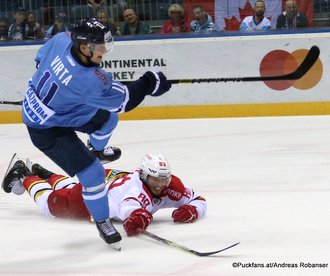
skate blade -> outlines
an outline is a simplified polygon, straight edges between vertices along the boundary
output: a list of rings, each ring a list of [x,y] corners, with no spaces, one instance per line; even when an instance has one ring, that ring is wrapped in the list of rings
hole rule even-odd
[[[17,155],[17,153],[15,153],[12,157],[7,169],[5,175],[5,177],[14,165],[19,159]]]
[[[114,160],[100,159],[98,158],[101,164],[106,164],[111,163],[118,160],[119,158]]]
[[[117,251],[121,251],[121,243],[119,242],[114,242],[116,243],[112,243],[108,245],[113,249]]]
[[[2,184],[1,185],[2,189],[4,186],[4,180],[7,175],[14,165],[19,159],[17,155],[17,153],[15,153],[12,157],[12,158],[4,175]]]

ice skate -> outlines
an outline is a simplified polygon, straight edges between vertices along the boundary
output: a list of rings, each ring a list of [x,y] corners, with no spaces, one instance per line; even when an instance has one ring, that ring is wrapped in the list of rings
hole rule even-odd
[[[95,150],[93,146],[91,145],[89,141],[88,140],[87,145],[88,149],[97,157],[98,157],[101,162],[101,163],[105,164],[104,163],[112,162],[120,158],[121,154],[121,150],[119,148],[115,147],[107,147],[100,151]]]
[[[102,239],[107,243],[111,245],[111,247],[112,247],[117,250],[121,250],[120,243],[120,242],[122,238],[120,234],[115,228],[111,222],[110,219],[107,219],[107,220],[99,222],[96,222],[97,229],[99,230],[99,234]]]
[[[45,180],[46,180],[51,177],[50,176],[54,174],[53,172],[49,171],[43,167],[39,164],[37,163],[33,163],[31,160],[27,159],[26,160],[26,164],[29,169],[32,173],[32,174],[37,176]]]
[[[22,160],[19,159],[16,153],[15,153],[12,158],[3,179],[2,186],[1,186],[3,190],[7,193],[13,193],[19,195],[23,194],[25,191],[25,189],[23,185],[22,180],[25,176],[31,176],[32,174],[31,172]]]

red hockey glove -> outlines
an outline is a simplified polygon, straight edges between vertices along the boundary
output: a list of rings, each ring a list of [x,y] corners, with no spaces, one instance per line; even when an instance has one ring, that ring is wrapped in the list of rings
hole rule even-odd
[[[153,218],[151,213],[146,210],[147,209],[139,208],[141,209],[134,210],[129,217],[125,219],[123,226],[129,237],[144,232],[151,222]]]
[[[198,219],[198,215],[197,208],[194,206],[187,204],[186,204],[173,211],[172,216],[174,222],[190,223],[194,222]]]

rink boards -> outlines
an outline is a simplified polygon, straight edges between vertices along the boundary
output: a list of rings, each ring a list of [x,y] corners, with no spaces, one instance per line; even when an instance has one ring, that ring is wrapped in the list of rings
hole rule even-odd
[[[174,84],[170,92],[160,97],[147,97],[140,107],[128,113],[121,115],[121,119],[140,119],[197,118],[261,116],[306,115],[317,115],[330,114],[330,96],[326,89],[329,83],[329,56],[327,52],[327,46],[330,36],[328,32],[309,31],[309,32],[287,34],[272,32],[255,35],[221,34],[205,36],[169,37],[155,36],[147,39],[131,40],[118,39],[115,43],[114,51],[104,61],[102,65],[103,69],[112,73],[114,78],[123,81],[131,81],[137,79],[147,70],[162,71],[170,79],[238,78],[243,77],[256,77],[274,75],[283,75],[294,71],[306,56],[311,46],[318,46],[320,50],[320,56],[306,75],[297,81],[257,82],[217,82],[186,84]],[[21,101],[25,92],[28,79],[32,76],[35,70],[34,57],[41,44],[27,45],[11,45],[7,44],[0,45],[0,59],[6,68],[0,76],[3,88],[0,92],[0,100]],[[0,123],[21,122],[20,106],[0,105]]]

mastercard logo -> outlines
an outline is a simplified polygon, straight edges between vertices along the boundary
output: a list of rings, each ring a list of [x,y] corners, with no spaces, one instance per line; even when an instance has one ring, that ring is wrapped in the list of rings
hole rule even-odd
[[[261,62],[260,67],[260,74],[262,77],[271,76],[276,76],[285,75],[294,72],[302,62],[305,58],[308,52],[308,49],[299,49],[291,53],[283,50],[276,50],[272,51],[265,55]],[[321,60],[318,58],[314,65],[310,69],[303,77],[297,80],[271,81],[265,81],[264,83],[270,88],[274,90],[285,90],[291,87],[302,90],[307,90],[312,88],[318,84],[322,77],[323,71],[323,66]]]

